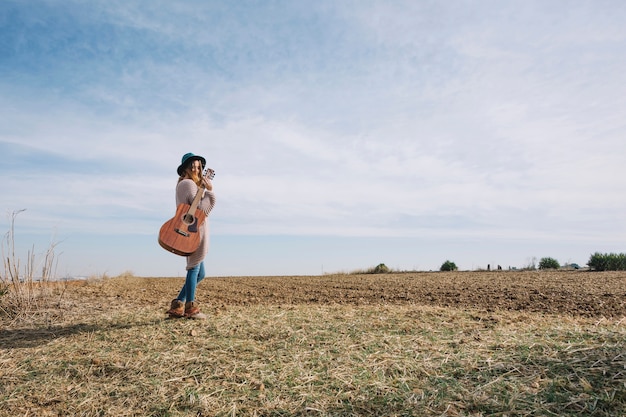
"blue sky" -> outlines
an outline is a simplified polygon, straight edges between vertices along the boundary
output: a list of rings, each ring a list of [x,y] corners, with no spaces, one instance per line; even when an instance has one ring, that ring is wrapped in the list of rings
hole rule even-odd
[[[215,171],[216,206],[210,218],[212,245],[206,262],[209,275],[306,275],[362,269],[381,263],[396,269],[436,270],[448,258],[462,269],[486,268],[486,264],[521,267],[544,256],[585,264],[593,252],[626,252],[626,28],[626,3],[619,1],[255,1],[2,1],[0,5],[0,200],[2,232],[10,228],[10,213],[23,209],[14,224],[21,258],[30,248],[40,255],[55,241],[59,276],[115,275],[128,271],[140,276],[183,276],[185,260],[164,250],[156,243],[160,225],[173,216],[176,169],[184,152],[202,154]]]

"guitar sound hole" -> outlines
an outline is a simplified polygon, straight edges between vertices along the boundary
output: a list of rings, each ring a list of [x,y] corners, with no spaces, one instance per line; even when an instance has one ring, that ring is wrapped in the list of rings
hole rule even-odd
[[[185,214],[182,219],[185,224],[190,225],[194,223],[194,216],[190,214]]]

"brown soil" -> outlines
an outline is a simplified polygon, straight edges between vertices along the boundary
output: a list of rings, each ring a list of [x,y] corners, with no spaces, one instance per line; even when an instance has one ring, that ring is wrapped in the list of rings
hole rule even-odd
[[[270,304],[276,305],[293,304],[409,304],[478,309],[487,311],[506,310],[566,314],[589,317],[626,317],[626,272],[552,271],[483,271],[479,272],[426,272],[371,275],[344,275],[269,277],[235,277],[207,278],[198,285],[197,299],[203,306],[215,309],[226,308],[231,305]],[[100,280],[72,283],[67,293],[102,304],[105,299],[107,304],[161,305],[165,308],[176,295],[184,282],[184,278],[152,278],[119,277]]]

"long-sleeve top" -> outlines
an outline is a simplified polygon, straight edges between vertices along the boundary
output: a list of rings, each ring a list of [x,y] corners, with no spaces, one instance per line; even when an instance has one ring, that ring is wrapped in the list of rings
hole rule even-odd
[[[196,251],[187,257],[187,270],[191,269],[204,260],[208,252],[209,246],[209,222],[208,217],[215,204],[215,196],[213,192],[205,189],[202,197],[198,206],[207,216],[203,224],[199,226],[200,238],[200,245]],[[185,204],[191,205],[199,188],[191,179],[184,179],[177,184],[176,191],[176,205]]]

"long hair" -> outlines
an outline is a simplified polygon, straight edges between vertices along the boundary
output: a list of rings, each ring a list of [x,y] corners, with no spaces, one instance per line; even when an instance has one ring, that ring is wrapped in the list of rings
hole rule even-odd
[[[178,182],[179,182],[185,179],[192,179],[195,184],[199,187],[201,187],[203,182],[201,176],[202,175],[192,171],[191,167],[191,163],[188,163],[183,170],[183,174],[179,177]]]

